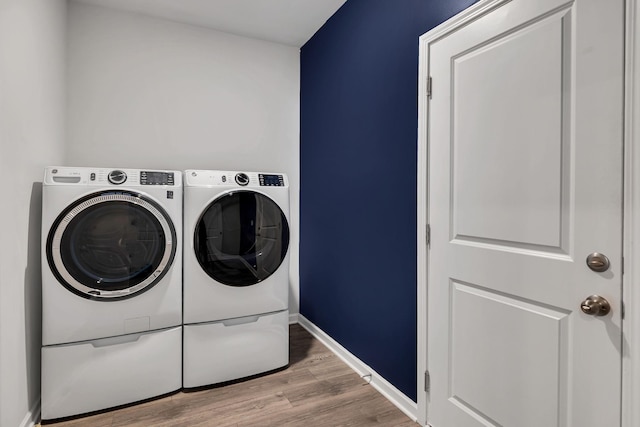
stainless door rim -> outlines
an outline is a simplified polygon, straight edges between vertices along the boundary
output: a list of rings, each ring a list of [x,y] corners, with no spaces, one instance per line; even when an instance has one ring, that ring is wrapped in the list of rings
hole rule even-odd
[[[67,285],[80,292],[83,296],[93,299],[122,299],[133,295],[155,284],[166,273],[166,269],[171,265],[175,252],[175,234],[167,217],[152,203],[136,192],[101,192],[91,196],[68,211],[54,226],[53,233],[49,240],[50,259],[57,272]],[[165,249],[159,265],[151,274],[138,284],[122,290],[106,290],[93,288],[78,281],[68,272],[63,262],[61,252],[61,241],[65,231],[72,220],[80,213],[88,208],[99,204],[114,201],[120,201],[130,203],[141,207],[152,213],[161,225],[165,238]]]

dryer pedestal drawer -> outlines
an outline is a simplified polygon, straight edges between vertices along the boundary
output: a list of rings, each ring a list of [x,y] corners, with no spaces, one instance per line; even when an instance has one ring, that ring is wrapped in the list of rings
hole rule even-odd
[[[189,388],[225,382],[265,372],[286,366],[289,362],[289,350],[288,309],[272,314],[244,317],[211,323],[184,325],[184,354],[183,387]]]
[[[42,347],[42,419],[48,420],[91,412],[131,403],[168,393],[181,388],[181,352],[182,326],[170,329],[134,334],[64,345]]]

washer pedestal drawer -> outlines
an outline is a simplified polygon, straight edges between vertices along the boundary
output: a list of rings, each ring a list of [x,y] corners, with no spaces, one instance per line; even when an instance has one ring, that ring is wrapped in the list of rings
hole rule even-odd
[[[288,309],[275,313],[244,317],[215,322],[184,325],[184,353],[183,386],[189,388],[220,383],[262,373],[286,366],[289,362],[289,350]]]
[[[182,326],[156,331],[118,336],[91,341],[42,347],[42,419],[47,420],[82,414],[135,402],[175,391],[181,388],[181,374],[182,356],[181,352]]]

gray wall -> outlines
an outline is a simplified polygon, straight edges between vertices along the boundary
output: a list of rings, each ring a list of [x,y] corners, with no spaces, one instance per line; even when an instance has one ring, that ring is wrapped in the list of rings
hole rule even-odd
[[[33,412],[37,417],[40,394],[40,333],[41,329],[40,250],[41,186],[44,165],[62,162],[64,149],[65,60],[66,0],[0,0],[0,181],[3,185],[0,221],[3,225],[0,260],[0,427],[11,427],[30,424]]]

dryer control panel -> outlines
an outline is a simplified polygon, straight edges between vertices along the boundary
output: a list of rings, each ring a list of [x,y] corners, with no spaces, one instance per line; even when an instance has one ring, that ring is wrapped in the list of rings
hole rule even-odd
[[[275,190],[282,191],[288,190],[289,184],[287,175],[283,173],[253,172],[229,171],[203,170],[184,170],[185,186],[192,187],[208,187],[245,188],[250,188],[271,187]]]

